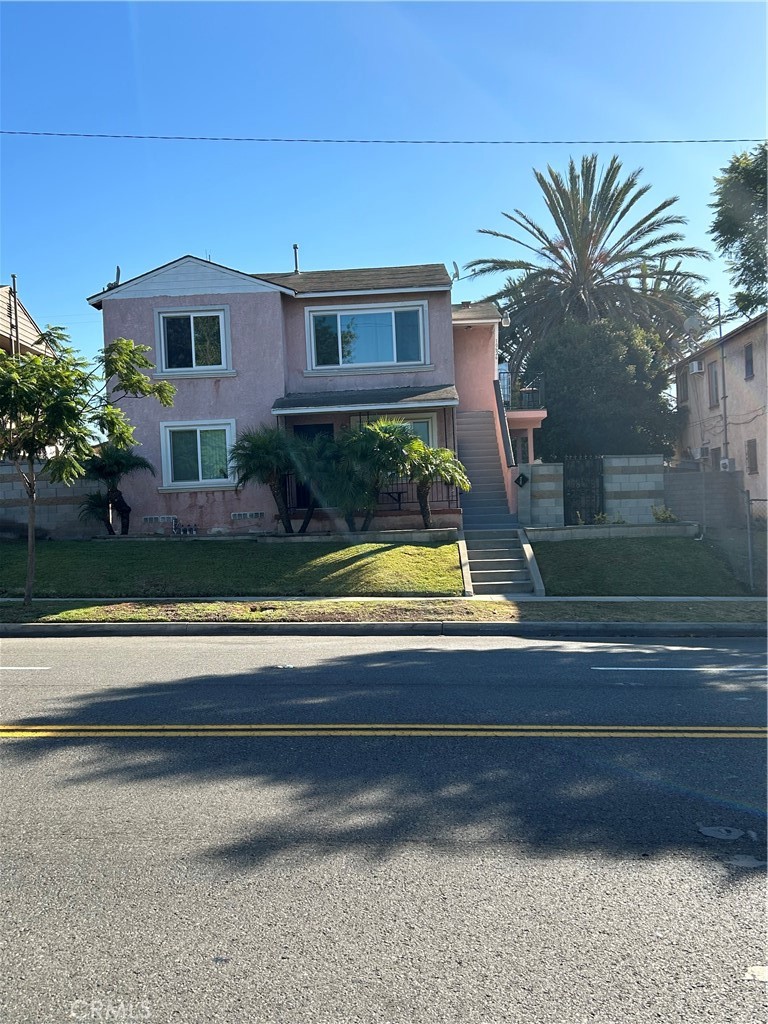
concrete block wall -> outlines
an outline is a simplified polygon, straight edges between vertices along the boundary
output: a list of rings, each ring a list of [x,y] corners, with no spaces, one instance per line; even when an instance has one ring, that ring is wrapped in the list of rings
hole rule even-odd
[[[92,481],[79,480],[71,486],[54,484],[43,476],[38,478],[38,494],[36,516],[36,523],[40,536],[62,539],[72,539],[100,535],[105,532],[98,524],[85,524],[80,522],[78,516],[80,502],[86,494],[97,489],[97,485]],[[0,538],[5,537],[25,536],[28,522],[27,499],[25,488],[14,466],[9,463],[0,463]]]
[[[518,520],[523,526],[560,527],[564,526],[563,485],[563,464],[546,464],[532,463],[519,466],[518,471],[528,477],[528,482],[518,490]]]
[[[620,518],[629,524],[651,524],[655,522],[651,507],[665,504],[664,489],[664,473],[663,456],[659,455],[603,456],[604,511],[610,521]]]
[[[664,503],[681,519],[695,521],[708,528],[729,529],[746,527],[746,516],[744,494],[744,478],[742,472],[695,471],[672,469],[664,473]]]

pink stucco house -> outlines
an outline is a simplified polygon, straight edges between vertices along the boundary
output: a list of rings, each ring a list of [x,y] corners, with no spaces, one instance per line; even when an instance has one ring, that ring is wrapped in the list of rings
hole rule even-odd
[[[157,377],[171,380],[177,390],[172,410],[148,400],[127,400],[122,404],[135,427],[142,454],[158,468],[157,478],[144,474],[125,482],[124,492],[133,509],[137,533],[169,532],[169,521],[196,526],[198,534],[274,533],[278,528],[272,499],[267,488],[249,485],[237,492],[227,462],[227,450],[242,429],[264,423],[303,433],[330,432],[385,414],[407,419],[427,443],[458,451],[474,483],[472,494],[462,498],[450,488],[434,489],[435,525],[460,526],[473,516],[481,526],[513,522],[516,505],[515,468],[510,437],[526,436],[532,458],[532,429],[542,421],[543,410],[504,410],[497,365],[499,312],[491,303],[451,303],[451,279],[442,264],[364,269],[250,274],[188,255],[90,296],[89,304],[102,311],[105,343],[122,336],[151,347]],[[376,528],[420,525],[413,486],[403,481],[382,496]],[[312,529],[330,530],[334,512],[317,515]],[[297,518],[301,519],[301,493],[288,492]]]

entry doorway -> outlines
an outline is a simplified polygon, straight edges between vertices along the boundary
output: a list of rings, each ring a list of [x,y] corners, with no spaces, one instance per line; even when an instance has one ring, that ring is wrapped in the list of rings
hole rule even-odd
[[[324,423],[322,424],[310,424],[296,425],[293,427],[294,435],[305,439],[309,441],[318,436],[327,436],[332,438],[334,434],[334,424]],[[311,498],[310,490],[303,483],[297,482],[296,487],[296,506],[299,510],[308,508]]]

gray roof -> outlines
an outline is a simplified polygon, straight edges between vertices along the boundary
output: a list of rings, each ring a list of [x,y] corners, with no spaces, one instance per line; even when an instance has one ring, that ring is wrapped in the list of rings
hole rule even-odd
[[[395,291],[402,289],[435,289],[450,290],[451,280],[443,263],[410,266],[300,272],[296,273],[270,273],[249,275],[257,279],[292,289],[298,295],[310,293],[337,292],[341,293],[358,292]]]
[[[273,402],[272,410],[274,414],[289,412],[299,413],[307,410],[336,409],[368,409],[373,410],[386,409],[397,412],[398,408],[404,409],[450,406],[458,404],[458,394],[455,387],[450,385],[334,391],[289,394]]]
[[[461,303],[452,305],[452,322],[500,321],[501,315],[496,305],[492,302],[481,301],[473,303]]]

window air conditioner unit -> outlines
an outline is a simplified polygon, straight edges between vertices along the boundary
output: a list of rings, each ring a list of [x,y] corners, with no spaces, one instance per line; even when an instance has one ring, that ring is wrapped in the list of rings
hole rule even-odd
[[[696,461],[700,461],[709,457],[709,446],[703,446],[701,447],[697,447],[691,448],[691,457]]]
[[[735,471],[735,459],[731,458],[721,458],[719,465],[720,471],[727,472]]]
[[[689,364],[689,373],[693,375],[694,374],[703,374],[705,369],[703,360],[692,360]]]

